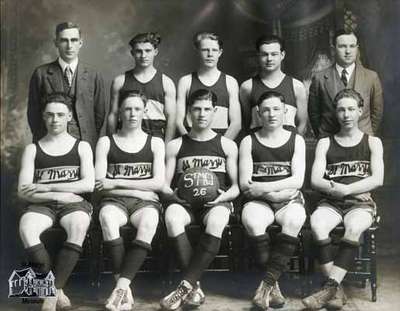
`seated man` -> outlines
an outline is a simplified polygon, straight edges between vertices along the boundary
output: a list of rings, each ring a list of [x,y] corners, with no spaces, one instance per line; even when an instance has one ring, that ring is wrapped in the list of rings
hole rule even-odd
[[[346,300],[342,289],[339,285],[354,262],[358,247],[361,234],[370,227],[373,222],[376,208],[369,192],[383,184],[383,150],[381,140],[376,137],[365,134],[359,128],[358,123],[363,107],[363,100],[360,94],[351,89],[344,89],[337,94],[334,100],[337,119],[340,125],[340,130],[337,134],[319,140],[316,149],[315,159],[312,170],[311,183],[312,187],[321,192],[324,197],[311,217],[311,227],[319,249],[318,256],[322,269],[328,278],[322,289],[303,300],[303,304],[309,309],[316,310],[326,306],[337,309],[342,307]],[[345,232],[336,255],[332,253],[331,241],[329,234],[336,226],[344,222]]]
[[[211,129],[213,118],[216,111],[216,105],[217,99],[215,94],[207,90],[201,89],[194,92],[189,99],[188,108],[192,122],[192,126],[190,132],[182,137],[173,140],[167,145],[166,158],[166,187],[163,192],[170,196],[170,204],[165,211],[165,221],[169,237],[173,240],[184,274],[183,279],[177,289],[162,299],[160,303],[165,310],[174,310],[178,308],[184,303],[189,303],[193,305],[199,305],[204,302],[204,294],[201,290],[198,282],[202,273],[210,264],[219,251],[222,233],[228,222],[233,206],[231,202],[240,194],[237,182],[237,148],[235,143],[231,140],[218,134]],[[218,178],[221,190],[219,195],[214,201],[206,203],[204,206],[196,207],[180,199],[173,190],[177,186],[177,182],[185,170],[195,167],[204,167],[214,172]],[[205,227],[205,231],[200,238],[197,248],[193,253],[192,248],[185,231],[185,227],[193,222],[202,223]]]
[[[48,253],[40,239],[40,234],[57,222],[64,228],[67,234],[67,239],[60,251],[53,267],[53,271],[55,275],[56,299],[52,297],[45,298],[42,307],[42,311],[53,311],[71,307],[71,303],[63,291],[64,286],[77,262],[82,251],[82,245],[91,220],[92,206],[83,198],[82,193],[92,192],[94,187],[94,178],[93,157],[90,145],[86,142],[75,139],[67,131],[67,125],[72,117],[72,105],[71,100],[65,93],[55,93],[48,96],[43,112],[43,119],[48,133],[37,142],[26,147],[23,153],[18,185],[18,196],[31,204],[26,209],[20,220],[19,227],[20,236],[29,258],[30,263],[41,273],[48,273],[52,267]]]
[[[304,139],[293,131],[283,129],[286,106],[283,95],[274,91],[268,91],[261,95],[257,103],[259,116],[262,126],[257,132],[245,137],[241,143],[239,152],[240,186],[247,200],[242,211],[242,221],[255,247],[257,264],[265,271],[265,275],[258,288],[253,299],[253,304],[266,311],[270,306],[275,307],[282,307],[285,302],[284,298],[280,292],[277,281],[289,262],[298,245],[298,235],[306,218],[304,207],[304,200],[300,189],[303,183],[305,170],[305,146]],[[269,243],[270,239],[266,230],[275,221],[282,226],[282,232],[277,235],[274,245],[270,250]]]
[[[99,217],[106,248],[110,255],[114,273],[117,280],[116,286],[106,304],[106,310],[131,310],[134,303],[130,287],[131,282],[142,264],[148,252],[151,248],[151,243],[157,229],[161,207],[156,192],[163,187],[165,171],[164,164],[164,143],[161,138],[153,137],[142,130],[142,123],[147,99],[138,91],[131,91],[121,95],[120,100],[119,117],[122,123],[122,128],[115,134],[109,137],[105,136],[99,139],[96,149],[96,190],[101,191],[103,196],[100,206]],[[129,221],[137,230],[136,238],[130,244],[130,248],[125,255],[124,243],[119,231],[120,227],[126,225]]]

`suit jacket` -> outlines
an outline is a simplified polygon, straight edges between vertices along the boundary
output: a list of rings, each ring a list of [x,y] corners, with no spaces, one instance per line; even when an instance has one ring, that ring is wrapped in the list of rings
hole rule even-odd
[[[340,80],[337,78],[335,65],[334,65],[318,73],[314,76],[311,84],[308,105],[308,112],[311,125],[315,135],[317,138],[333,134],[339,131],[340,127],[335,114],[335,110],[333,105],[333,101],[336,95],[343,87]],[[360,63],[356,63],[354,82],[354,89],[361,94],[364,100],[363,112],[359,120],[359,128],[364,132],[371,135],[376,135],[382,118],[383,110],[383,96],[381,84],[377,73],[364,67]]]
[[[104,83],[101,75],[87,65],[79,61],[76,74],[76,99],[75,106],[77,121],[80,129],[81,139],[87,141],[94,148],[98,138],[105,134],[106,101],[105,96]],[[59,66],[58,60],[54,62],[42,65],[35,69],[30,81],[28,105],[27,113],[29,125],[32,133],[34,142],[42,138],[46,133],[46,129],[42,117],[42,113],[47,95],[56,92],[63,92],[63,81],[57,73]]]

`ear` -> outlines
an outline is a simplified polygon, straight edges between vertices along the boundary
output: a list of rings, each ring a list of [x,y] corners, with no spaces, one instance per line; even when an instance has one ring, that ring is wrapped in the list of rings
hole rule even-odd
[[[56,48],[58,48],[58,44],[57,39],[56,37],[53,41]]]
[[[69,111],[67,117],[68,122],[70,122],[72,119],[72,113],[73,112]]]
[[[155,48],[155,50],[154,55],[157,56],[159,52],[158,48]]]
[[[281,51],[282,59],[282,60],[285,59],[286,52],[285,51]]]
[[[220,57],[223,53],[223,49],[221,47],[219,54]]]
[[[215,114],[215,112],[219,109],[218,108],[216,105],[213,110]]]

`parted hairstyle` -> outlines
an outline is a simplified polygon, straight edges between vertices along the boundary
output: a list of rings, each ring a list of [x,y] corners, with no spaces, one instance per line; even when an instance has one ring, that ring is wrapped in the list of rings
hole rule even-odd
[[[81,36],[81,31],[80,27],[77,23],[69,22],[64,22],[57,25],[56,28],[55,32],[56,38],[58,37],[59,33],[66,29],[78,29],[79,33],[79,36]]]
[[[200,46],[200,42],[205,39],[209,39],[217,41],[220,48],[221,50],[223,47],[223,43],[219,36],[215,33],[211,32],[207,32],[203,31],[204,32],[199,32],[195,34],[193,38],[193,42],[194,46],[198,49]]]
[[[203,89],[198,89],[191,94],[188,101],[188,107],[191,107],[194,103],[195,101],[202,100],[209,100],[212,102],[212,106],[215,107],[217,102],[217,97],[215,93],[209,90]]]
[[[120,108],[124,102],[126,100],[129,98],[136,98],[134,97],[140,98],[143,102],[145,107],[147,102],[147,98],[141,91],[137,90],[132,90],[130,91],[126,91],[120,92],[119,98],[119,102],[118,107]]]
[[[51,93],[46,96],[45,103],[46,105],[50,103],[61,103],[67,106],[68,110],[71,111],[72,111],[73,103],[73,99],[67,94],[63,92],[53,92],[55,93]]]
[[[154,32],[147,32],[145,33],[140,33],[134,36],[129,42],[129,44],[131,47],[133,49],[137,43],[148,43],[152,44],[154,48],[157,48],[158,46],[161,42],[161,37],[158,33]]]
[[[280,46],[280,52],[285,51],[285,44],[284,40],[280,37],[276,35],[271,34],[267,35],[264,34],[257,39],[255,43],[256,50],[259,51],[259,49],[263,44],[267,44],[278,43]]]
[[[342,29],[339,29],[335,31],[332,41],[334,46],[336,45],[336,41],[339,36],[344,35],[353,35],[355,36],[357,40],[357,45],[358,43],[358,37],[356,33],[354,31]]]
[[[285,103],[285,99],[284,95],[278,92],[274,91],[267,91],[263,93],[262,94],[257,101],[257,106],[259,107],[262,103],[264,101],[270,98],[276,98],[280,99],[280,100],[284,105]]]
[[[339,101],[340,100],[344,98],[351,98],[357,101],[357,104],[360,108],[364,106],[364,101],[361,95],[356,91],[352,89],[343,89],[336,94],[333,104],[336,109],[337,104]]]

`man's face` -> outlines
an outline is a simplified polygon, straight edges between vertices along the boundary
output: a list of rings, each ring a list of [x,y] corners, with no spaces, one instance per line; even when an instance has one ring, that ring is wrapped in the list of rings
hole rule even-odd
[[[222,54],[222,50],[219,45],[218,41],[207,38],[200,41],[199,48],[198,47],[200,61],[201,65],[202,65],[209,68],[213,68],[217,66],[218,65],[218,61],[220,57]]]
[[[127,97],[122,104],[120,110],[120,116],[122,123],[122,127],[129,128],[136,128],[141,127],[142,121],[144,114],[145,110],[145,106],[141,98],[137,97]]]
[[[192,122],[192,127],[196,129],[203,129],[208,128],[211,126],[216,108],[212,106],[212,101],[210,100],[196,100],[190,107],[190,115]]]
[[[276,42],[268,44],[264,44],[259,47],[259,55],[258,53],[259,60],[259,64],[262,71],[272,72],[273,71],[278,70],[281,68],[281,64],[285,56],[285,52],[281,50],[280,44]]]
[[[136,43],[134,47],[131,52],[132,56],[134,57],[135,63],[136,66],[143,67],[153,66],[155,57],[158,53],[158,49],[154,48],[154,47],[151,43],[147,42],[143,43]]]
[[[354,127],[358,127],[358,121],[362,113],[362,107],[358,107],[357,100],[349,97],[346,97],[339,100],[336,106],[336,115],[341,128],[349,129]]]
[[[70,120],[71,122],[72,116],[71,112],[65,104],[56,102],[52,102],[47,104],[43,112],[43,118],[48,133],[54,135],[62,133],[67,131],[67,125]]]
[[[336,61],[339,65],[343,67],[347,67],[355,62],[358,52],[358,45],[356,36],[353,34],[344,34],[337,37],[335,45],[335,51]]]
[[[60,32],[55,40],[55,45],[59,52],[60,57],[65,61],[69,63],[77,58],[81,47],[83,43],[77,28],[69,28],[71,29],[66,29]]]
[[[259,105],[258,110],[259,115],[263,125],[269,128],[277,128],[283,126],[285,111],[285,104],[281,102],[280,98],[272,97],[265,100]]]

